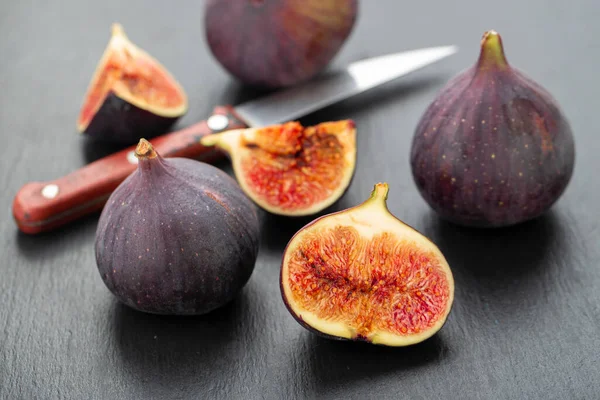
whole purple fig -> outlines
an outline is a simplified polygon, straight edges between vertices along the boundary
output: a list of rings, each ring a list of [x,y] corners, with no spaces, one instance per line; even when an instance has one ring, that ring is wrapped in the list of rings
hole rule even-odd
[[[135,151],[138,162],[137,169],[116,188],[109,198],[100,216],[96,236],[95,251],[98,270],[108,289],[123,303],[135,309],[149,313],[181,315],[204,314],[220,307],[232,300],[246,284],[253,271],[259,248],[259,223],[255,206],[245,195],[235,180],[215,167],[195,160],[180,158],[162,158],[147,140],[141,139]]]
[[[549,209],[564,192],[573,174],[575,159],[574,139],[568,122],[556,101],[545,89],[507,62],[500,36],[494,31],[488,31],[482,38],[479,60],[475,65],[451,79],[428,107],[417,126],[412,145],[410,162],[414,180],[420,193],[428,204],[443,218],[462,225],[481,227],[497,227],[513,225],[538,217]]]
[[[312,78],[323,70],[340,50],[350,35],[356,22],[358,13],[358,0],[206,0],[205,5],[204,24],[207,45],[215,58],[229,73],[243,83],[254,86],[271,89],[293,85]]]

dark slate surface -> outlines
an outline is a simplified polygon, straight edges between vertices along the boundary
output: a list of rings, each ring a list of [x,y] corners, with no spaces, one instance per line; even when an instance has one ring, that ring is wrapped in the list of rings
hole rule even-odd
[[[18,233],[9,210],[15,192],[27,181],[57,178],[109,151],[91,146],[75,133],[75,122],[83,94],[108,37],[110,22],[120,21],[133,40],[156,56],[178,77],[190,95],[190,110],[178,126],[185,126],[205,117],[216,103],[233,103],[256,95],[235,84],[212,59],[203,40],[202,1],[155,2],[137,1],[69,2],[60,4],[26,1],[3,2],[0,8],[0,133],[2,140],[0,252],[0,397],[4,399],[178,399],[380,398],[551,399],[592,399],[600,397],[600,210],[598,109],[599,3],[594,0],[573,2],[521,1],[405,2],[394,0],[363,1],[357,28],[333,64],[339,66],[359,58],[430,45],[456,43],[463,49],[457,56],[410,76],[307,117],[305,123],[352,117],[357,121],[359,154],[356,176],[347,194],[333,209],[351,206],[363,200],[377,180],[391,183],[390,210],[421,231],[438,244],[452,265],[456,281],[456,303],[445,327],[434,338],[408,349],[391,349],[330,341],[312,336],[291,318],[281,300],[277,281],[281,251],[292,234],[308,220],[291,221],[262,214],[262,246],[255,272],[238,300],[216,313],[200,318],[169,318],[140,314],[117,304],[103,285],[94,262],[93,245],[97,216],[90,217],[52,234],[30,237]],[[409,175],[408,152],[412,132],[421,113],[447,79],[472,63],[477,56],[480,35],[490,27],[502,33],[510,62],[529,73],[555,95],[570,119],[576,136],[577,160],[574,177],[564,196],[544,218],[511,229],[487,231],[461,229],[440,221],[421,200]]]

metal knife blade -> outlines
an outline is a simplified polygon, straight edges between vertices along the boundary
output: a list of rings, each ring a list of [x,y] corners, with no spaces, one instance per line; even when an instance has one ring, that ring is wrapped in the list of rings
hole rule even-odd
[[[238,105],[234,107],[235,112],[251,127],[265,126],[289,121],[319,109],[410,73],[453,54],[459,49],[455,46],[443,46],[415,50],[370,58],[352,63],[344,69],[313,80],[305,84],[283,90],[249,102]]]
[[[264,126],[286,122],[404,75],[453,54],[457,49],[452,45],[418,50],[382,56],[353,63],[343,70],[235,107],[227,106],[216,106],[209,118],[181,130],[162,135],[150,140],[156,151],[164,157],[187,157],[209,162],[224,156],[213,147],[205,147],[200,142],[201,137],[225,130]],[[13,216],[20,230],[26,233],[33,234],[51,230],[90,213],[101,210],[112,192],[136,167],[136,159],[133,152],[135,145],[93,162],[60,178],[51,181],[26,183],[17,193],[13,201]]]

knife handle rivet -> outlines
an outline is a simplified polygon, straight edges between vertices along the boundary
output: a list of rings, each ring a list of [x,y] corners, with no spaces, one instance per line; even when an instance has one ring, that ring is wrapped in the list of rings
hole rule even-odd
[[[59,191],[59,187],[55,184],[47,184],[49,185],[44,186],[41,192],[41,193],[44,198],[51,199],[55,198],[58,195]]]
[[[208,118],[207,123],[208,127],[213,131],[219,131],[224,129],[228,126],[229,122],[229,119],[224,115],[219,114],[215,114]]]
[[[138,160],[136,156],[135,157],[135,153],[132,149],[132,151],[128,152],[126,157],[127,157],[128,162],[131,164],[137,164],[138,162]]]

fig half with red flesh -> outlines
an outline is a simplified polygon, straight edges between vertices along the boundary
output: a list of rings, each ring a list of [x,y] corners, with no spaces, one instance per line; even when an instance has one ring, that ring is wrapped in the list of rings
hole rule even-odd
[[[206,146],[216,146],[229,154],[237,180],[242,188],[251,199],[264,209],[274,214],[289,216],[304,216],[314,214],[321,211],[335,202],[344,194],[354,174],[356,161],[356,129],[353,120],[322,122],[314,126],[304,127],[296,121],[267,127],[232,130],[203,137],[200,142]]]
[[[387,183],[377,183],[368,200],[357,206],[323,216],[308,224],[294,235],[284,251],[280,276],[282,297],[289,311],[300,324],[317,334],[336,339],[361,341],[390,346],[406,346],[423,341],[439,331],[447,319],[454,301],[454,278],[446,259],[437,246],[420,233],[395,217],[388,209],[386,203],[389,189]]]
[[[188,106],[187,95],[179,83],[161,63],[129,40],[120,24],[116,23],[112,25],[111,38],[98,65],[87,90],[77,123],[78,130],[83,134],[109,142],[126,145],[137,143],[141,137],[154,137],[165,132],[182,116],[187,112]]]

